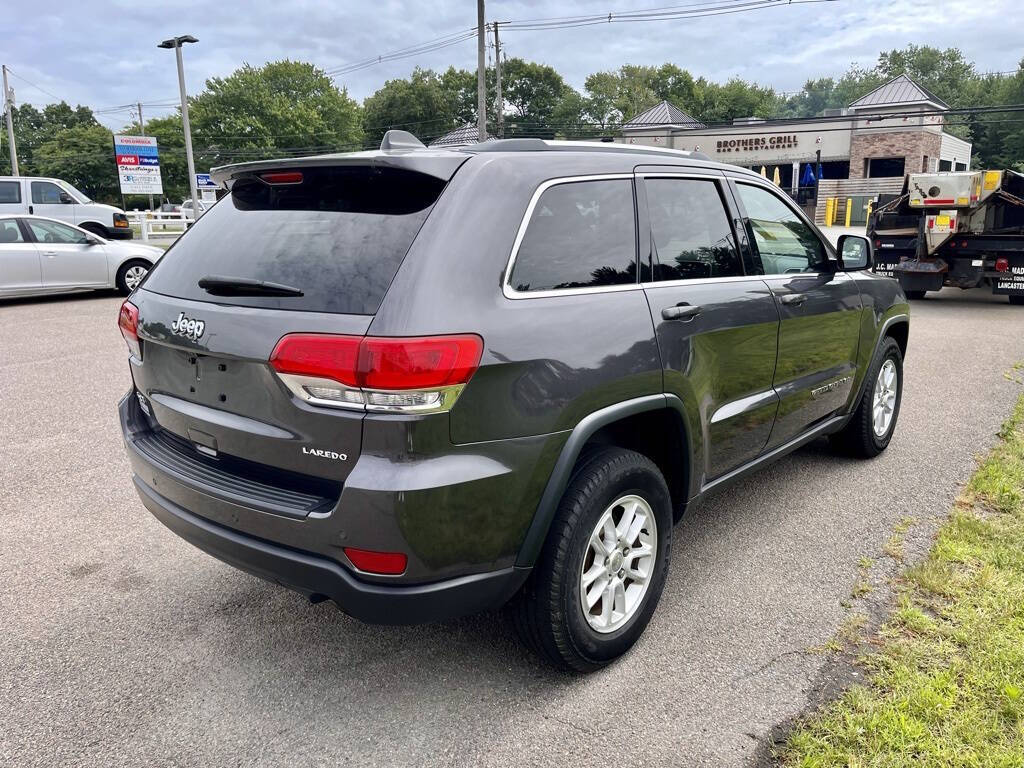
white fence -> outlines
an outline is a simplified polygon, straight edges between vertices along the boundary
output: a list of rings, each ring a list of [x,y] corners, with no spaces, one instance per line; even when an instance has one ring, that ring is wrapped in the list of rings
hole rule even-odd
[[[131,225],[142,241],[168,239],[177,239],[194,220],[189,212],[144,211],[134,210],[126,213]]]

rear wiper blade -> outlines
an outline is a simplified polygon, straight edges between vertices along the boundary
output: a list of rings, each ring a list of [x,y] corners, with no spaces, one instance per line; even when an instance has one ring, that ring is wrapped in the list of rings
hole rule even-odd
[[[213,295],[228,296],[260,295],[271,296],[303,296],[304,292],[298,288],[282,284],[249,278],[209,275],[199,279],[198,286]]]

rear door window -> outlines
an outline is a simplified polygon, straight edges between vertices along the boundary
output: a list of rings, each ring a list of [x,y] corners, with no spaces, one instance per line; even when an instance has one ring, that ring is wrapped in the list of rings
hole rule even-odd
[[[302,168],[300,183],[267,183],[254,176],[236,180],[229,195],[210,208],[153,268],[144,287],[148,290],[175,297],[233,305],[348,314],[375,314],[394,276],[446,182],[429,175],[402,170],[349,166]],[[197,285],[206,275],[277,283],[300,289],[302,296],[212,296]]]
[[[21,183],[17,181],[0,181],[0,204],[16,204],[21,203]]]
[[[513,289],[521,292],[628,284],[636,282],[636,232],[633,184],[631,179],[606,179],[560,183],[546,189],[537,200],[515,258],[509,282]]]
[[[654,281],[660,281],[738,276],[744,274],[731,226],[718,185],[713,179],[647,178],[645,182],[652,236],[655,248]]]
[[[15,219],[4,219],[0,221],[0,245],[4,244],[21,243],[25,242],[17,222]]]

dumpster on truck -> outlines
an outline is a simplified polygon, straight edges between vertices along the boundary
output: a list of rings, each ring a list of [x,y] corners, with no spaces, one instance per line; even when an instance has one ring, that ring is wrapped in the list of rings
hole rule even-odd
[[[1024,175],[1010,169],[966,172],[909,174],[905,180],[902,194],[892,199],[879,201],[868,220],[868,234],[875,246],[875,271],[898,279],[909,299],[918,299],[947,285],[962,288],[991,287],[993,294],[1008,295],[1010,303],[1024,305]]]

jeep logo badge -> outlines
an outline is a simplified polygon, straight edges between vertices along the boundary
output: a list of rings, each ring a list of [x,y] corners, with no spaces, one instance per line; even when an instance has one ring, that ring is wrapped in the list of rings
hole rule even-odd
[[[200,320],[187,318],[182,311],[171,326],[172,332],[195,341],[202,337],[205,330],[205,322]]]

